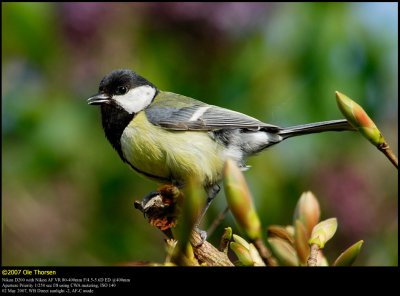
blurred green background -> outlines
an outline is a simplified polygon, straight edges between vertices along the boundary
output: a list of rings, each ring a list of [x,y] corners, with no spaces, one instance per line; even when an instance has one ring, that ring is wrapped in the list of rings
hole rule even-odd
[[[342,118],[335,101],[334,91],[339,90],[361,104],[375,121],[396,154],[398,149],[398,3],[310,3],[304,4],[238,3],[7,3],[2,6],[2,261],[4,265],[109,265],[138,260],[162,262],[165,256],[162,233],[147,224],[142,214],[134,209],[132,203],[158,187],[156,183],[143,179],[122,162],[103,135],[98,108],[87,106],[86,99],[96,93],[100,79],[114,68],[131,68],[161,88],[248,114],[266,122],[282,126]],[[320,200],[323,218],[338,217],[338,232],[325,249],[330,263],[343,250],[360,239],[366,240],[357,265],[398,265],[398,173],[385,157],[357,133],[326,133],[290,139],[249,160],[252,169],[245,174],[264,226],[291,224],[295,204],[303,191],[312,190]],[[224,209],[226,203],[222,192],[208,213],[203,229]],[[223,226],[235,224],[230,214],[210,240],[217,244]]]

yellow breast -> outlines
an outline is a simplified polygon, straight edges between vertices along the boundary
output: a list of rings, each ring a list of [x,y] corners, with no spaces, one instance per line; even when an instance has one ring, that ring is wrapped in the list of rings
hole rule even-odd
[[[224,160],[222,146],[210,138],[206,131],[174,131],[155,126],[148,121],[144,112],[139,112],[124,131],[121,137],[121,144],[123,153],[126,159],[135,167],[141,171],[159,177],[184,182],[190,177],[194,177],[204,184],[211,184],[217,182],[221,177]]]

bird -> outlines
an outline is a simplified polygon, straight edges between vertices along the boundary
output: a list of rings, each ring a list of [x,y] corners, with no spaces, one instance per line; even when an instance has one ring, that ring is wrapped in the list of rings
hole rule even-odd
[[[100,82],[97,94],[87,99],[88,105],[100,105],[102,126],[106,137],[123,161],[139,174],[162,184],[172,184],[180,188],[184,187],[190,178],[194,178],[204,189],[207,194],[207,200],[195,226],[200,232],[199,225],[211,203],[220,190],[219,184],[223,177],[223,167],[227,159],[233,159],[242,170],[248,169],[245,159],[287,139],[296,136],[329,131],[350,131],[355,130],[346,119],[333,120],[299,125],[284,128],[263,122],[257,119],[239,112],[216,106],[182,95],[161,90],[148,80],[129,69],[119,69],[107,74]],[[206,233],[202,232],[202,238],[206,237]]]

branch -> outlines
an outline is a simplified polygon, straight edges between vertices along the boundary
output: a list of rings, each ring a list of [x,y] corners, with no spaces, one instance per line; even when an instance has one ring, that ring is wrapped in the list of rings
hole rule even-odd
[[[200,235],[195,231],[193,231],[192,236],[190,241],[193,248],[194,255],[198,260],[200,264],[204,263],[208,266],[234,266],[225,253],[220,251],[212,245],[206,241],[202,242]]]
[[[135,201],[135,208],[142,212],[150,224],[156,227],[165,234],[168,238],[172,238],[171,226],[172,227],[176,226],[176,221],[180,211],[178,204],[182,197],[181,193],[173,186],[166,185],[159,188],[157,192],[154,192],[145,197],[142,201]],[[192,246],[194,256],[199,264],[204,264],[210,266],[234,266],[232,262],[229,259],[226,253],[220,251],[216,248],[206,241],[203,242],[200,236],[196,231],[192,231],[190,242]],[[186,265],[198,265],[188,260],[184,260],[180,263]],[[183,259],[186,255],[184,254],[180,254]]]

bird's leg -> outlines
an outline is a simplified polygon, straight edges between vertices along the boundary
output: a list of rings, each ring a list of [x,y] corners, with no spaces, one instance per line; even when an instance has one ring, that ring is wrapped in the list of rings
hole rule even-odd
[[[172,185],[178,188],[179,189],[183,189],[185,184],[183,182],[179,181],[176,180],[171,178],[170,181],[171,185]]]
[[[204,217],[204,216],[213,200],[219,192],[221,187],[217,184],[215,184],[211,186],[206,188],[207,195],[207,199],[206,203],[199,216],[195,224],[194,229],[195,231],[199,233],[203,242],[206,240],[207,236],[207,232],[203,230],[200,229],[199,226],[202,221]]]

